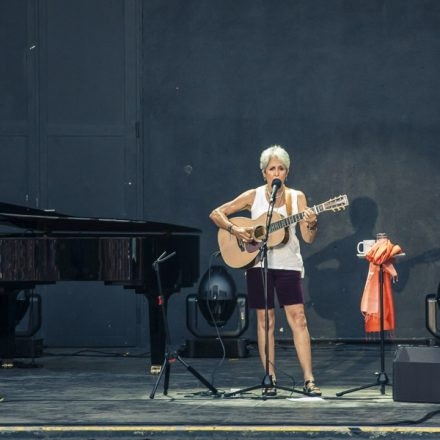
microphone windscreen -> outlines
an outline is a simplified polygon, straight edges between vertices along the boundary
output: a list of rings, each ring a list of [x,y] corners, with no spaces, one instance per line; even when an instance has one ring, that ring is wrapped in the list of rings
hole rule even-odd
[[[275,187],[280,188],[282,184],[281,180],[277,178],[273,179],[272,183],[272,187],[277,186]]]

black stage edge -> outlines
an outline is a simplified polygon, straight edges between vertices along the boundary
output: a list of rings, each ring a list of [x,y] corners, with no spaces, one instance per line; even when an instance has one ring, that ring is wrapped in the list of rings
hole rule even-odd
[[[263,425],[213,425],[202,426],[194,425],[158,426],[145,424],[147,425],[127,426],[122,425],[78,426],[73,427],[52,425],[35,427],[23,426],[0,427],[0,434],[2,438],[11,439],[61,439],[65,440],[74,439],[111,439],[116,438],[121,440],[132,439],[148,440],[153,439],[180,440],[204,440],[208,439],[219,440],[229,439],[233,440],[242,438],[264,440],[262,439],[329,440],[377,439],[410,440],[416,439],[429,440],[435,440],[439,438],[440,430],[417,427],[412,428],[379,426],[375,428],[367,426],[315,427],[310,427],[298,425],[281,425],[277,426]]]

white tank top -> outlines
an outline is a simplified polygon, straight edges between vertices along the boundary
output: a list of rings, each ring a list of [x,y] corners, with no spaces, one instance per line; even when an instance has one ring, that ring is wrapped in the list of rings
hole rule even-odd
[[[304,276],[303,262],[301,254],[299,241],[296,235],[296,226],[292,224],[289,228],[289,239],[287,243],[278,245],[268,250],[268,268],[274,269],[293,270],[300,271]],[[257,218],[268,211],[269,204],[266,198],[266,185],[257,187],[254,201],[251,208],[251,219]],[[292,211],[292,215],[298,213],[297,197],[299,192],[290,188],[291,195]],[[287,213],[286,204],[278,208],[274,208],[274,211],[287,218]],[[253,266],[256,267],[262,267],[259,261]]]

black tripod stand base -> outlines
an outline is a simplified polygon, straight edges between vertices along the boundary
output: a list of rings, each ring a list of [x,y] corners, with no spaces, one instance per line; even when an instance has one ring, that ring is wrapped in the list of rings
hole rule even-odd
[[[307,396],[307,395],[308,394],[301,390],[297,390],[293,388],[290,388],[282,386],[274,385],[271,387],[266,388],[261,385],[257,385],[227,393],[225,393],[222,397],[227,398],[232,397],[238,394],[242,394],[253,391],[259,389],[263,390],[266,389],[270,388],[278,390],[282,390],[286,391],[290,393],[296,393],[301,394]],[[271,396],[262,394],[262,399],[272,398],[276,396]]]
[[[384,395],[385,393],[385,387],[387,386],[391,386],[387,374],[383,372],[376,373],[377,377],[376,382],[361,386],[353,388],[340,392],[336,393],[336,396],[339,397],[343,396],[343,395],[374,387],[379,386],[380,386],[381,394]]]
[[[271,375],[265,375],[261,384],[252,386],[228,393],[225,393],[223,397],[226,398],[234,396],[238,394],[242,394],[259,389],[263,390],[262,398],[265,399],[274,397],[276,396],[266,395],[264,393],[264,391],[271,390],[283,390],[292,393],[296,393],[304,395],[307,395],[307,393],[301,390],[296,390],[295,388],[291,388],[278,385],[273,381]]]
[[[163,375],[165,376],[164,381],[164,389],[163,394],[167,396],[168,392],[169,380],[171,367],[171,363],[178,361],[195,377],[212,392],[213,395],[217,396],[219,391],[196,370],[188,364],[178,355],[166,355],[159,375],[152,391],[150,394],[150,399],[154,399],[155,394]]]
[[[166,357],[162,366],[159,374],[152,391],[150,394],[150,399],[154,399],[155,395],[156,392],[163,375],[165,374],[165,370],[168,373],[165,375],[164,388],[163,395],[167,395],[169,379],[169,372],[170,368],[169,359]]]

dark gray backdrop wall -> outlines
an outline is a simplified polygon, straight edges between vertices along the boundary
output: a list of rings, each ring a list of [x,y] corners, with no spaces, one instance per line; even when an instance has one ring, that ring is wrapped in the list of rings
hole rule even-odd
[[[38,15],[40,49],[39,53],[40,149],[40,192],[43,206],[78,215],[131,218],[136,217],[141,206],[140,171],[137,166],[139,150],[136,128],[139,111],[139,93],[137,85],[137,45],[139,28],[137,2],[124,0],[60,1],[40,1]],[[140,341],[144,333],[138,316],[144,308],[142,298],[119,287],[105,287],[99,283],[65,283],[47,290],[45,305],[46,343],[53,345],[134,345]]]
[[[138,82],[139,65],[140,3],[134,0],[79,0],[4,1],[0,3],[0,22],[2,61],[0,84],[1,200],[81,216],[136,218],[142,215],[142,169],[140,163],[139,119],[140,97]],[[119,346],[144,343],[146,338],[144,311],[146,306],[142,298],[117,287],[106,287],[97,283],[61,283],[55,286],[37,288],[43,294],[43,338],[48,345],[65,345]]]
[[[6,202],[18,202],[25,203],[35,196],[35,189],[38,185],[37,168],[34,164],[38,162],[37,147],[37,131],[35,97],[30,85],[34,79],[35,71],[35,63],[29,43],[36,32],[33,18],[35,14],[34,5],[25,1],[13,2],[1,1],[0,6],[0,44],[1,52],[0,85],[0,133],[1,139],[0,182],[0,189],[1,199]]]
[[[424,337],[423,294],[433,291],[439,279],[439,234],[436,223],[439,198],[439,104],[440,4],[435,1],[349,1],[161,0],[40,0],[0,1],[0,48],[3,62],[0,71],[0,192],[1,200],[84,215],[144,218],[202,228],[202,273],[207,269],[210,254],[217,249],[216,230],[207,217],[211,209],[243,190],[262,183],[257,159],[262,148],[276,142],[285,145],[294,158],[288,184],[304,191],[312,204],[345,192],[353,203],[348,213],[322,215],[318,240],[311,246],[302,246],[306,262],[306,306],[313,337],[363,337],[359,303],[367,267],[355,257],[356,242],[385,230],[409,254],[399,266],[400,282],[396,285],[397,337]],[[52,345],[131,345],[145,342],[145,305],[140,298],[117,289],[66,283],[46,289],[44,338]],[[174,296],[169,306],[176,341],[186,333],[182,317],[185,295],[195,290],[190,288]],[[287,337],[286,324],[280,313],[277,337]],[[244,291],[243,272],[233,271],[240,291]],[[255,336],[252,326],[247,335]]]
[[[433,1],[253,1],[158,1],[143,1],[143,96],[145,163],[145,213],[159,219],[185,223],[202,228],[202,272],[207,269],[210,253],[216,250],[216,230],[207,218],[210,210],[246,189],[262,184],[257,160],[261,149],[271,144],[284,144],[294,158],[289,184],[304,191],[312,204],[346,192],[352,203],[350,211],[343,214],[324,214],[320,221],[319,237],[312,246],[303,245],[306,267],[306,306],[313,337],[336,338],[365,337],[359,306],[368,264],[356,258],[356,243],[384,231],[407,252],[408,257],[399,264],[400,282],[396,285],[397,337],[407,338],[426,337],[424,326],[424,295],[434,290],[439,278],[440,237],[437,225],[440,181],[438,171],[439,167],[440,3]],[[178,316],[184,306],[183,298],[176,296],[170,311]],[[281,313],[277,327],[277,337],[288,337]],[[235,270],[235,277],[242,292],[244,288],[243,274]],[[153,195],[159,185],[160,197]]]

